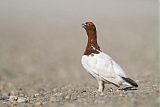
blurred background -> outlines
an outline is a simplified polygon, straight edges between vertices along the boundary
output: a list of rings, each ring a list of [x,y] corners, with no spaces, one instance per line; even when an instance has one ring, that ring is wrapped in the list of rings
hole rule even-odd
[[[101,0],[97,1],[89,0],[32,0],[33,1],[25,0],[1,0],[0,3],[0,81],[7,81],[13,83],[33,84],[50,83],[54,85],[63,82],[74,82],[95,83],[95,80],[81,67],[81,57],[86,46],[87,38],[85,30],[82,28],[81,24],[87,21],[93,21],[97,27],[98,37],[98,41],[102,51],[112,56],[124,69],[131,78],[138,80],[154,79],[158,77],[157,72],[159,75],[158,68],[158,0]]]

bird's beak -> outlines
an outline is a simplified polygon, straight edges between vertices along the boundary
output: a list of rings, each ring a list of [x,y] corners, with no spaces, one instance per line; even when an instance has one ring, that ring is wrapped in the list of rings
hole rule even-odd
[[[82,28],[86,28],[86,24],[83,23],[82,26]]]

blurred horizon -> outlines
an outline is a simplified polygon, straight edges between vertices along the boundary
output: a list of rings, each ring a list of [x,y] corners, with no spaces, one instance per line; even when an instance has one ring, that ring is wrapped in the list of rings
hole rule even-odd
[[[95,1],[91,0],[86,1],[84,0],[79,1],[73,0],[64,1],[60,0],[34,0],[30,1],[26,0],[1,0],[0,4],[0,69],[1,79],[7,79],[11,76],[14,79],[24,80],[34,74],[40,73],[36,78],[50,78],[56,81],[59,79],[71,79],[71,77],[79,80],[83,77],[88,77],[81,65],[81,57],[83,54],[87,40],[86,32],[82,28],[81,24],[87,21],[93,21],[97,28],[99,45],[104,52],[110,55],[124,68],[128,75],[134,78],[140,78],[147,77],[153,74],[153,75],[157,76],[158,70],[158,2],[157,0],[108,0]],[[53,79],[52,75],[56,75],[55,80]],[[24,75],[28,77],[23,78]]]

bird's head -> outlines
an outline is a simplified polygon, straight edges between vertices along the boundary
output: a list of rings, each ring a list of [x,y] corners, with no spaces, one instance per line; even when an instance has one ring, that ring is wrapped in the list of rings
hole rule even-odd
[[[86,30],[96,30],[96,28],[93,22],[87,22],[82,24],[82,28],[84,28]]]

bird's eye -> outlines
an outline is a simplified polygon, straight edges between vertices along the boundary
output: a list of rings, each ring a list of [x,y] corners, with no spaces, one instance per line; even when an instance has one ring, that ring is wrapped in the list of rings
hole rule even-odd
[[[87,24],[89,26],[92,24]]]

